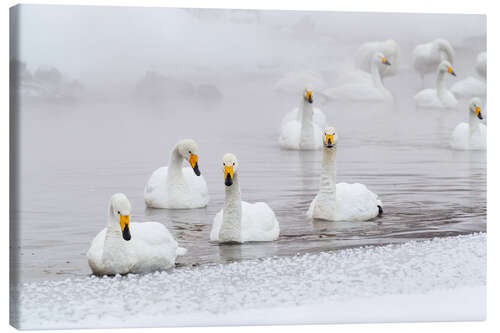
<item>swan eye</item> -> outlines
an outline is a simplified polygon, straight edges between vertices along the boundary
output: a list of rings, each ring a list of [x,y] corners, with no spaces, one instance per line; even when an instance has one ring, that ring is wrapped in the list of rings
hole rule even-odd
[[[117,214],[120,215],[120,211],[117,211]]]
[[[233,167],[235,164],[235,162],[233,162]]]
[[[191,153],[191,151],[187,151],[189,152],[190,155]]]

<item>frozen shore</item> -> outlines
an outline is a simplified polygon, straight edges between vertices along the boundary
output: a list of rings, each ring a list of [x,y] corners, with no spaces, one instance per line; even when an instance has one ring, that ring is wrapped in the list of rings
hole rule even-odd
[[[110,278],[92,277],[31,283],[20,286],[18,307],[13,320],[14,325],[24,329],[105,327],[264,324],[293,323],[312,323],[449,320],[482,320],[486,315],[486,233],[377,247],[359,248],[290,257],[279,257],[221,265],[177,269],[169,272]]]

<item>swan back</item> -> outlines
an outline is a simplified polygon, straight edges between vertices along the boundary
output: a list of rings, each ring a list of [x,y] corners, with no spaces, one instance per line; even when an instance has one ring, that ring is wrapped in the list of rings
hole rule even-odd
[[[487,75],[487,56],[486,52],[482,52],[477,56],[476,61],[475,69],[479,76],[480,76],[485,79],[486,79]]]

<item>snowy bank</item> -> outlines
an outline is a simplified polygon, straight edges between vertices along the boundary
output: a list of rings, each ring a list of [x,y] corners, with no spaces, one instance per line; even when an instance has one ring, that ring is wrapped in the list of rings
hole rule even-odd
[[[320,323],[348,322],[480,320],[485,318],[486,287],[486,234],[469,235],[377,247],[368,247],[290,257],[279,257],[228,264],[179,269],[169,272],[109,278],[92,277],[25,284],[19,287],[18,306],[12,318],[14,325],[21,328],[63,328],[152,326]]]

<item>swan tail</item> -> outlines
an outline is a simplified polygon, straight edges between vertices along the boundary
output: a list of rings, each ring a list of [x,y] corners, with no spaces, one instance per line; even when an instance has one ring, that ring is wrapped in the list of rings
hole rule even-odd
[[[177,247],[176,252],[176,256],[182,256],[186,254],[187,253],[187,249],[182,247]]]

